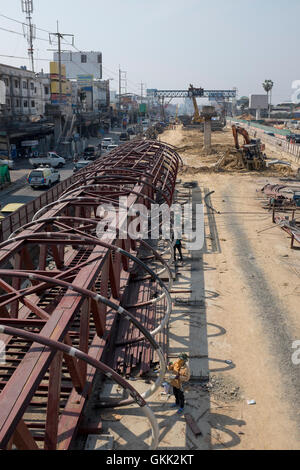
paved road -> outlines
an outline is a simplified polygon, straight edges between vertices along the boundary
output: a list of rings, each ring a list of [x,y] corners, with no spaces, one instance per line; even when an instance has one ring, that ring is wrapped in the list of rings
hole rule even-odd
[[[23,203],[25,204],[36,198],[48,189],[43,189],[35,190],[30,187],[25,179],[32,169],[28,161],[24,160],[20,160],[17,165],[17,169],[11,172],[11,178],[13,183],[12,187],[0,192],[0,202],[2,207],[10,203]],[[66,179],[73,174],[73,162],[69,162],[60,170],[61,180]]]
[[[28,159],[21,159],[16,162],[16,169],[11,171],[11,178],[13,185],[9,188],[0,192],[0,203],[2,207],[10,203],[23,203],[25,204],[38,197],[48,189],[33,190],[27,183],[26,178],[32,169],[31,165],[29,163]],[[61,181],[65,180],[73,174],[73,161],[68,161],[66,165],[61,170],[60,168]],[[104,137],[111,137],[114,144],[123,144],[119,140],[120,133],[124,131],[120,129],[116,128]],[[99,145],[102,139],[94,138],[90,138],[88,144],[91,145]]]

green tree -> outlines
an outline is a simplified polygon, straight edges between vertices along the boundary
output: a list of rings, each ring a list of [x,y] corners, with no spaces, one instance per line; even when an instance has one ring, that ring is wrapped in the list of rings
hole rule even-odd
[[[262,85],[267,94],[268,98],[268,114],[270,118],[270,101],[269,97],[272,91],[274,84],[275,83],[271,80],[265,80],[265,81]]]

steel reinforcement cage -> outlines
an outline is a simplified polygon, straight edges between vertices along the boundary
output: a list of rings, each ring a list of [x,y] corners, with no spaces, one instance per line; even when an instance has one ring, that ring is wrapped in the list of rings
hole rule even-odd
[[[126,210],[119,211],[119,227],[133,219],[128,211],[134,204],[141,203],[150,208],[151,203],[172,204],[178,170],[182,162],[175,149],[165,144],[152,141],[134,141],[121,146],[87,167],[39,198],[38,204],[31,203],[3,222],[0,249],[0,345],[5,345],[5,360],[0,366],[0,449],[28,449],[65,450],[71,448],[77,434],[82,428],[85,407],[92,392],[97,370],[126,389],[131,398],[122,404],[136,402],[149,420],[152,430],[152,449],[158,445],[158,428],[153,414],[145,402],[163,380],[165,365],[163,346],[172,303],[165,280],[171,275],[165,257],[144,241],[107,233],[102,238],[97,236],[97,225],[101,219],[97,208],[104,203],[116,206],[120,196],[127,197]],[[153,361],[160,362],[161,372],[157,382],[141,396],[124,378],[132,368],[138,367],[141,373],[146,372]],[[164,267],[159,273],[153,267],[157,262]]]

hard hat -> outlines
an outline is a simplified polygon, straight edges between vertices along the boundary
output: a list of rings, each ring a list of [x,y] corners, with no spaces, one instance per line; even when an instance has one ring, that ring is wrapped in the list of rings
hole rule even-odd
[[[184,353],[180,355],[179,358],[180,359],[181,359],[185,362],[189,361],[188,360],[188,355]]]

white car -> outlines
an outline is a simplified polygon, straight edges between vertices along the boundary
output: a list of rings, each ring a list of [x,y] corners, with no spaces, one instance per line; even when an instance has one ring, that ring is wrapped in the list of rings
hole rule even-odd
[[[109,152],[119,147],[117,146],[119,145],[113,144],[109,145],[108,144],[107,151],[108,152]]]
[[[112,138],[108,138],[110,137],[106,138],[105,138],[102,140],[101,147],[103,150],[107,150],[108,146],[113,144],[113,142]]]
[[[75,163],[74,164],[73,173],[75,173],[79,171],[84,168],[93,163],[93,161],[89,160],[81,160]]]
[[[60,182],[60,174],[57,169],[49,168],[45,168],[41,167],[36,169],[32,171],[31,172],[28,177],[27,180],[30,186],[34,189],[40,187],[45,187],[50,188],[52,185]]]

